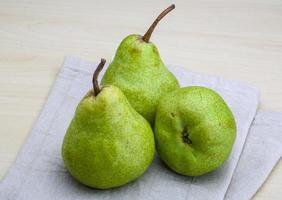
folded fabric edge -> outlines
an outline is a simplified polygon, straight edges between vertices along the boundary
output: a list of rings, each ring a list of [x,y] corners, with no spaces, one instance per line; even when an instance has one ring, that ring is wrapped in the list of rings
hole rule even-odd
[[[33,141],[44,141],[44,139],[45,135],[41,134],[39,130],[41,130],[40,123],[46,115],[50,115],[49,119],[53,118],[50,116],[54,114],[55,113],[50,113],[45,111],[50,107],[52,107],[52,100],[53,100],[52,96],[55,95],[55,92],[57,88],[63,87],[67,85],[67,81],[63,81],[58,77],[63,73],[64,69],[65,68],[61,67],[58,72],[56,76],[56,78],[49,90],[44,103],[41,109],[35,119],[32,125],[32,128],[29,130],[26,138],[19,150],[14,160],[8,169],[6,173],[2,179],[0,181],[0,196],[1,198],[1,193],[4,193],[5,187],[8,187],[7,184],[13,182],[14,184],[12,189],[14,193],[16,191],[21,187],[22,183],[25,179],[23,177],[27,174],[21,173],[22,174],[17,174],[18,176],[17,177],[9,175],[17,172],[17,165],[22,163],[26,151],[28,151],[32,146],[32,152],[29,152],[30,154],[38,152],[41,148],[41,143],[35,143],[34,145]],[[33,161],[33,159],[29,159],[31,160],[27,160],[25,164],[26,168],[29,168],[30,165]],[[14,179],[14,182],[10,180],[7,179]],[[17,180],[21,180],[21,182],[19,181]]]
[[[281,158],[282,154],[282,132],[278,131],[282,125],[282,113],[266,110],[258,110],[251,126],[251,128],[239,160],[226,193],[224,199],[227,200],[239,199],[246,200],[252,198],[261,187],[268,178],[274,168],[279,162]],[[263,166],[252,166],[256,163],[250,162],[251,157],[254,152],[259,152],[264,148],[271,149],[272,153],[268,152],[268,156],[263,155],[257,156],[259,163],[266,163],[263,170],[261,167]],[[261,137],[261,133],[262,134],[268,133],[270,137]],[[260,132],[253,132],[259,127]],[[262,145],[257,145],[258,140]],[[255,180],[251,177],[256,176]],[[273,131],[273,127],[277,128]],[[273,142],[275,139],[275,145]],[[261,129],[263,126],[263,130]],[[245,172],[245,176],[243,175]]]

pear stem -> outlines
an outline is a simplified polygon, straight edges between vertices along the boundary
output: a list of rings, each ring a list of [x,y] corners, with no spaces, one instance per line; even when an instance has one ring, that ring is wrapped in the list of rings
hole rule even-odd
[[[100,92],[100,88],[98,82],[98,76],[101,71],[103,68],[106,62],[107,61],[103,58],[101,58],[101,60],[95,71],[93,75],[92,81],[93,87],[93,96],[96,97]]]
[[[162,12],[155,20],[149,28],[142,38],[143,40],[144,41],[148,43],[150,39],[152,33],[160,20],[165,16],[171,11],[175,8],[175,5],[173,4],[171,5]]]

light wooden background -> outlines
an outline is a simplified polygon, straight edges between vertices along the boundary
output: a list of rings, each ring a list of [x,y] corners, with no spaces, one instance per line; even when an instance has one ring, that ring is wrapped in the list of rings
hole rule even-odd
[[[107,58],[109,62],[113,57],[117,46],[123,37],[131,33],[144,33],[156,15],[171,3],[170,1],[125,1],[63,0],[0,0],[0,165],[0,178],[3,178],[9,167],[12,163],[25,140],[45,101],[49,90],[55,79],[61,64],[65,55],[76,55],[86,59],[97,61],[102,57]],[[158,47],[165,63],[180,65],[193,70],[247,82],[261,89],[261,108],[269,109],[282,112],[282,0],[195,0],[179,1],[175,0],[176,9],[160,23],[153,35],[152,40]],[[281,160],[265,184],[256,195],[254,199],[281,199],[282,193],[282,163]]]

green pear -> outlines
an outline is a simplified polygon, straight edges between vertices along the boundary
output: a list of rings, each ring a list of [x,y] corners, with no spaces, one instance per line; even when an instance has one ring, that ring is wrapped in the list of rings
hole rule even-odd
[[[212,171],[221,166],[228,157],[231,151],[236,135],[236,124],[232,112],[224,101],[217,93],[210,89],[198,86],[192,86],[179,89],[164,95],[161,99],[157,108],[155,126],[155,139],[157,150],[161,159],[173,170],[180,174],[190,176],[199,176]]]
[[[162,12],[143,36],[135,34],[127,36],[120,44],[116,52],[114,59],[107,70],[102,80],[102,85],[110,84],[119,87],[123,92],[135,110],[145,118],[153,125],[155,117],[156,108],[160,97],[164,94],[179,88],[178,80],[174,76],[165,66],[161,59],[157,48],[153,43],[149,42],[150,37],[157,24],[166,14],[176,7],[172,5]]]
[[[89,91],[77,106],[74,116],[67,130],[62,147],[62,155],[65,166],[72,176],[80,182],[88,186],[100,189],[104,189],[116,187],[123,185],[137,178],[143,174],[153,160],[155,146],[153,133],[149,123],[139,114],[134,110],[122,92],[116,86],[106,85],[100,89],[97,81],[97,77],[106,60],[102,60],[95,72],[93,78],[93,90]]]

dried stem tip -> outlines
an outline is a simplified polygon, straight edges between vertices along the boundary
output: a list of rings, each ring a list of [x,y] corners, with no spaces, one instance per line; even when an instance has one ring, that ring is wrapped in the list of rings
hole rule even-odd
[[[165,16],[171,11],[175,8],[175,5],[173,4],[171,5],[162,12],[155,20],[149,28],[142,38],[143,40],[144,41],[148,43],[150,39],[152,33],[160,20]]]
[[[96,96],[100,93],[100,88],[98,82],[98,76],[101,71],[103,68],[106,62],[107,61],[103,58],[101,58],[101,60],[95,71],[93,75],[92,81],[93,87],[93,95]]]

